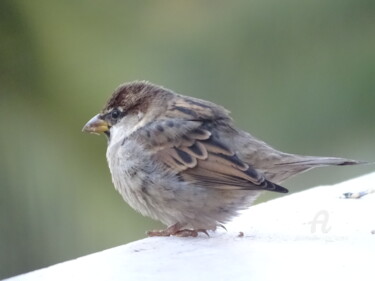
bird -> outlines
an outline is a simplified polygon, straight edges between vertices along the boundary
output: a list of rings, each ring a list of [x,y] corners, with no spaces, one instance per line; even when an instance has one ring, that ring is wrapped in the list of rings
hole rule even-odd
[[[143,215],[159,221],[166,225],[165,229],[148,231],[147,236],[169,236],[196,237],[200,232],[205,233],[224,225],[238,215],[243,210],[249,208],[262,191],[285,193],[289,190],[280,185],[284,181],[298,174],[316,167],[335,165],[341,166],[359,164],[360,161],[334,157],[321,157],[292,154],[278,151],[263,141],[240,129],[235,126],[228,110],[221,106],[208,101],[179,94],[169,89],[144,81],[134,81],[120,85],[113,93],[101,111],[87,122],[83,128],[84,132],[97,134],[104,133],[107,138],[107,147],[106,156],[114,187],[131,207]]]

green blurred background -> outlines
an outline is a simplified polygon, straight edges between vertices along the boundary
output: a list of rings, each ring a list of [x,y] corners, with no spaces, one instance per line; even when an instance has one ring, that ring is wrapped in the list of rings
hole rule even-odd
[[[214,101],[231,110],[237,125],[282,150],[301,154],[339,156],[371,161],[375,159],[374,145],[375,141],[375,0],[317,0],[187,1],[181,1],[17,0],[1,0],[0,5],[0,194],[0,279],[142,238],[146,230],[162,227],[158,223],[142,217],[129,208],[113,188],[105,157],[106,139],[81,133],[81,129],[87,120],[99,111],[114,88],[120,83],[137,79],[146,79],[184,94]],[[374,170],[373,166],[338,167],[315,170],[284,183],[290,190],[297,191],[317,185],[336,183]],[[276,195],[268,194],[259,200],[266,200]]]

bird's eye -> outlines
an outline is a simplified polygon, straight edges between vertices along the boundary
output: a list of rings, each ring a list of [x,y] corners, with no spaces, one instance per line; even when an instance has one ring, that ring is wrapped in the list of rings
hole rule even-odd
[[[111,113],[111,118],[115,120],[119,118],[121,112],[117,109],[114,109]]]

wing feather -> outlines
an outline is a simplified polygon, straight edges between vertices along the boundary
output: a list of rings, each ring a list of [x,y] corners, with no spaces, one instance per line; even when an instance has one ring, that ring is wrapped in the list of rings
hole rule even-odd
[[[185,139],[190,141],[171,143],[166,147],[159,150],[155,155],[156,160],[163,163],[178,174],[183,180],[193,182],[202,186],[226,190],[268,190],[286,193],[286,189],[271,182],[266,180],[263,175],[237,157],[237,155],[227,147],[214,138],[211,134],[205,134],[207,139],[201,140],[197,139],[193,140],[191,134],[187,133]]]
[[[173,102],[165,114],[169,118],[160,120],[156,120],[143,128],[139,135],[143,137],[143,142],[154,151],[154,160],[165,165],[174,173],[178,175],[182,180],[192,182],[204,187],[226,190],[267,190],[284,193],[288,192],[288,190],[269,181],[259,172],[253,167],[239,158],[233,150],[221,141],[214,133],[218,120],[228,120],[221,123],[228,124],[229,118],[226,111],[221,108],[214,108],[212,104],[206,104],[202,101],[182,99],[177,102]]]

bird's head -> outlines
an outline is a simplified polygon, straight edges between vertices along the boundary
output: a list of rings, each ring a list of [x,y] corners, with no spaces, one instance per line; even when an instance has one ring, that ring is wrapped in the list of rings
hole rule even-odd
[[[153,118],[143,118],[147,115],[150,117],[150,113],[155,117],[157,114],[156,109],[161,109],[160,102],[167,93],[168,95],[168,90],[144,81],[136,81],[121,85],[116,89],[106,104],[101,112],[89,120],[83,128],[83,131],[96,134],[104,133],[109,139],[120,129],[122,133],[129,134]]]

